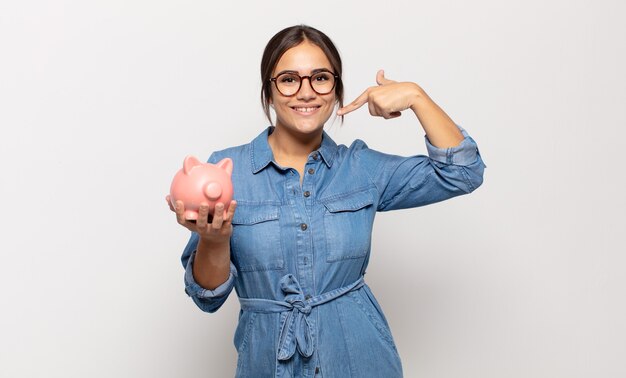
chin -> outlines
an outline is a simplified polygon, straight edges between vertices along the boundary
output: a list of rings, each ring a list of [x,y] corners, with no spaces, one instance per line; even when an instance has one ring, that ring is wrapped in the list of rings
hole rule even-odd
[[[302,133],[310,133],[317,132],[322,130],[324,126],[324,122],[318,123],[304,122],[302,123],[296,123],[295,128],[297,130]]]
[[[277,120],[276,125],[286,130],[290,130],[297,133],[302,134],[311,134],[320,132],[324,128],[325,122],[328,120],[310,119],[305,120],[299,119],[293,119],[286,122]]]

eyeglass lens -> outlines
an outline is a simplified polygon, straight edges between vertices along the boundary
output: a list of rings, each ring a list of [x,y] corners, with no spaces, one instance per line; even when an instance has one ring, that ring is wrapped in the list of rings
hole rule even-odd
[[[335,78],[333,74],[329,72],[320,72],[310,75],[309,82],[313,90],[320,95],[328,94],[334,89],[335,83]],[[298,92],[301,86],[301,77],[294,73],[283,73],[276,78],[276,85],[278,90],[285,96],[291,96]]]

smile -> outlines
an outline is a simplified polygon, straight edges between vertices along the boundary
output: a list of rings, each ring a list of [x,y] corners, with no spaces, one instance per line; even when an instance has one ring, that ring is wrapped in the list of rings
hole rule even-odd
[[[293,110],[299,113],[306,114],[310,114],[314,112],[320,108],[320,106],[316,106],[314,107],[292,107]]]

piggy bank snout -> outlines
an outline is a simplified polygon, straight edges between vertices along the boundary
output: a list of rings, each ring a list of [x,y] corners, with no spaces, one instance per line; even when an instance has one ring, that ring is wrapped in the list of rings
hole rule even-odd
[[[204,189],[204,193],[207,197],[210,200],[214,201],[218,199],[219,199],[222,194],[222,188],[220,184],[215,182],[210,182],[212,183],[207,184]]]

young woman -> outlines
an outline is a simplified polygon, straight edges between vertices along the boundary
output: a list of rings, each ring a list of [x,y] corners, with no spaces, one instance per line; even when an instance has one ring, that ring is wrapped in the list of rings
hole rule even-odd
[[[197,223],[185,220],[183,203],[177,202],[174,209],[179,223],[193,232],[182,256],[187,293],[203,311],[213,312],[219,309],[234,287],[242,305],[234,340],[238,354],[237,377],[402,377],[401,363],[385,316],[363,277],[368,264],[373,221],[376,212],[421,206],[471,192],[481,185],[484,167],[476,143],[439,108],[416,83],[389,81],[380,70],[376,77],[377,85],[367,89],[349,105],[343,106],[342,64],[336,48],[326,34],[307,26],[295,26],[279,31],[266,46],[261,65],[263,107],[271,124],[270,107],[274,109],[276,122],[248,144],[214,152],[208,160],[214,163],[228,156],[235,163],[232,177],[235,195],[227,210],[219,203],[214,210],[202,205]],[[332,113],[343,116],[367,104],[372,116],[393,118],[410,109],[417,117],[426,134],[427,156],[400,157],[371,150],[363,141],[357,140],[349,147],[336,144],[322,129]]]

